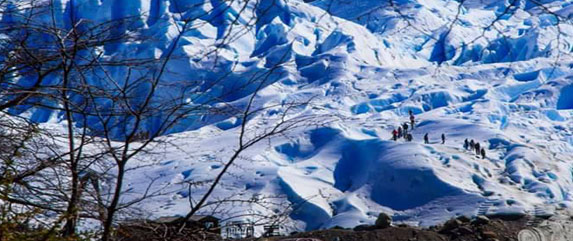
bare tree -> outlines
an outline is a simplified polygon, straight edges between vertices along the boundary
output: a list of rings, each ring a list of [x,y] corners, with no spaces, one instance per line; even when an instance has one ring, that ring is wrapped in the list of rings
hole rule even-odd
[[[162,137],[187,121],[203,117],[238,118],[239,122],[236,144],[222,168],[215,177],[202,183],[206,191],[200,195],[190,197],[190,211],[184,216],[185,221],[209,207],[228,202],[253,202],[232,197],[222,200],[213,198],[213,194],[220,185],[223,178],[249,148],[294,129],[328,124],[329,119],[299,112],[302,108],[312,104],[312,98],[266,106],[259,104],[261,91],[276,81],[275,75],[283,68],[293,63],[288,51],[264,68],[241,76],[241,82],[215,93],[239,68],[233,64],[230,69],[217,69],[221,52],[231,43],[243,35],[258,31],[264,20],[262,16],[269,14],[278,1],[255,0],[251,1],[223,1],[211,11],[189,16],[183,14],[183,8],[197,8],[201,6],[178,6],[176,0],[172,6],[177,14],[166,16],[175,30],[170,38],[160,40],[142,36],[144,29],[137,24],[145,19],[147,13],[102,22],[78,17],[73,7],[67,8],[65,25],[56,20],[58,7],[54,1],[18,1],[0,0],[0,13],[4,22],[0,22],[0,134],[1,182],[0,198],[6,203],[57,214],[53,218],[37,219],[48,226],[51,234],[74,238],[79,221],[83,218],[98,220],[102,225],[102,240],[111,240],[118,213],[160,193],[153,192],[153,179],[149,184],[149,190],[138,197],[125,201],[125,178],[133,161],[156,152],[155,147],[171,144]],[[200,27],[198,19],[221,17],[227,9],[234,8],[239,10],[226,28],[220,27],[216,41],[195,57],[201,61],[213,61],[212,68],[225,72],[216,78],[208,80],[198,77],[190,81],[166,81],[178,74],[168,66],[174,61],[189,60],[180,51],[185,35]],[[104,48],[139,41],[155,41],[164,45],[160,56],[129,57],[129,53],[107,54]],[[20,115],[30,110],[60,114],[64,129],[56,131],[31,122]],[[407,30],[411,28],[436,41],[440,40],[434,33],[418,28],[401,5],[391,0],[375,9],[394,12]],[[510,1],[497,18],[483,28],[483,33],[468,44],[472,44],[485,37],[487,31],[496,31],[504,37],[499,25],[503,14],[513,14],[519,1]],[[571,19],[547,8],[542,2],[527,0],[543,13],[553,15],[558,20],[557,27]],[[456,16],[447,25],[442,35],[445,39],[460,22],[459,16],[467,1],[458,1]],[[278,113],[264,119],[264,125],[256,118],[269,109],[279,109]],[[171,235],[180,235],[185,229],[184,222]],[[558,46],[562,41],[563,31],[559,29],[556,40]],[[247,12],[252,5],[258,10],[250,18]],[[105,180],[107,187],[100,186],[100,180]],[[369,17],[372,11],[358,17]],[[565,53],[558,51],[556,66],[560,55]]]
[[[1,85],[6,86],[1,92],[0,111],[8,110],[13,114],[33,107],[41,111],[63,113],[67,131],[50,136],[50,142],[46,142],[35,151],[36,155],[21,158],[8,152],[4,160],[3,167],[13,173],[4,177],[10,177],[11,186],[23,187],[14,192],[12,187],[5,190],[4,200],[26,206],[34,207],[55,212],[61,215],[53,224],[51,230],[59,229],[59,223],[64,222],[62,236],[75,236],[78,219],[82,213],[79,207],[81,200],[81,194],[86,182],[84,173],[90,170],[91,165],[105,156],[105,152],[86,151],[86,147],[94,144],[97,137],[87,124],[89,118],[96,114],[91,109],[98,105],[95,98],[104,98],[110,94],[98,87],[89,83],[88,76],[104,66],[124,66],[128,64],[141,64],[155,60],[108,60],[103,57],[99,48],[106,45],[135,39],[130,35],[112,33],[117,26],[131,23],[129,18],[105,22],[92,23],[88,21],[76,20],[74,12],[69,13],[71,26],[67,28],[54,20],[45,22],[42,17],[55,15],[53,3],[31,1],[16,5],[11,1],[4,1],[10,11],[2,13],[4,17],[10,15],[14,20],[5,25],[0,25],[8,37],[2,39],[0,47],[8,54],[3,57],[0,74]],[[23,140],[11,140],[18,150],[30,144],[26,142],[37,132],[33,129],[23,133],[27,138]],[[112,110],[108,110],[105,115],[112,116],[117,114]],[[11,125],[2,128],[11,131],[17,126]],[[32,164],[32,168],[24,167],[25,163]],[[23,168],[12,168],[16,165]]]

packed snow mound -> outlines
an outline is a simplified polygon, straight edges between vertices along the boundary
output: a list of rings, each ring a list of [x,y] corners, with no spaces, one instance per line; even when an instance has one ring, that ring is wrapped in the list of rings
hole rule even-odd
[[[169,62],[159,95],[188,96],[180,83],[197,83],[197,88],[215,85],[206,95],[216,96],[219,102],[210,104],[232,103],[240,107],[255,91],[257,84],[245,82],[254,75],[274,69],[257,100],[261,106],[280,105],[291,99],[314,95],[314,102],[299,111],[320,117],[334,114],[341,119],[327,126],[300,128],[250,148],[224,178],[212,199],[273,197],[292,209],[287,219],[293,228],[309,230],[337,226],[349,227],[374,222],[379,212],[387,212],[397,222],[429,226],[459,215],[527,213],[539,208],[556,209],[570,208],[573,203],[572,153],[573,149],[573,67],[570,38],[560,35],[573,33],[570,23],[558,22],[529,1],[519,1],[506,12],[507,1],[486,0],[454,1],[437,0],[381,1],[318,0],[314,1],[263,0],[256,4],[241,5],[240,1],[173,0],[103,1],[59,1],[56,17],[63,26],[69,25],[70,16],[98,21],[120,19],[144,12],[144,17],[117,28],[117,34],[141,29],[155,41],[104,45],[105,56],[160,57],[169,47],[184,19],[196,17],[190,30],[185,32],[175,48],[176,58]],[[151,189],[164,193],[138,205],[152,216],[181,215],[189,210],[189,197],[207,192],[204,185],[190,191],[185,181],[211,181],[236,147],[236,136],[241,120],[232,115],[190,117],[173,128],[164,138],[174,145],[160,155],[149,155],[132,162],[126,188],[133,199]],[[224,219],[249,214],[280,214],[283,206],[264,207],[233,203],[215,206],[214,211]],[[417,122],[413,142],[391,141],[391,131],[408,120],[409,111],[415,114]],[[20,111],[36,121],[58,121],[58,112],[37,108]],[[540,1],[561,16],[571,16],[572,3]],[[485,160],[462,147],[465,138],[481,143],[487,153]],[[120,80],[126,73],[116,68],[111,74]],[[270,111],[253,117],[250,122],[262,121]],[[430,144],[422,144],[422,135],[430,134]],[[438,139],[442,132],[448,137],[444,145]],[[12,17],[4,15],[1,24],[8,24]],[[223,42],[225,36],[236,36],[235,41]],[[205,104],[206,99],[196,98],[195,103]],[[154,123],[148,123],[147,129],[154,130]],[[217,56],[211,53],[218,46]]]
[[[273,138],[270,142],[254,147],[229,175],[224,178],[225,187],[216,192],[217,199],[237,194],[243,197],[267,197],[279,194],[293,209],[289,215],[293,229],[316,229],[337,226],[349,227],[374,222],[380,211],[390,214],[396,222],[425,226],[434,225],[458,215],[526,214],[541,209],[550,214],[571,207],[573,187],[570,158],[573,150],[572,111],[566,109],[572,79],[567,73],[569,67],[554,69],[539,66],[551,66],[551,59],[513,63],[462,67],[396,68],[362,68],[359,72],[347,74],[347,79],[340,78],[327,83],[307,86],[304,90],[325,95],[306,110],[327,114],[334,110],[344,118],[327,127],[295,129],[286,136]],[[160,168],[168,191],[176,192],[186,189],[178,183],[181,179],[208,180],[235,144],[237,129],[229,126],[237,121],[233,120],[172,136],[183,150],[201,145],[201,153],[185,154],[174,149],[162,160],[175,160],[168,169]],[[175,195],[150,201],[142,206],[158,215],[174,215],[188,209],[186,196]],[[417,123],[413,132],[414,142],[391,141],[391,131],[400,124],[409,121],[408,111],[415,113]],[[480,143],[487,155],[485,159],[462,146],[466,138]],[[133,186],[139,186],[141,175],[157,173],[156,167],[146,167],[130,178]],[[253,207],[230,205],[229,210],[251,212]],[[423,144],[422,138],[428,132],[431,144]],[[441,145],[441,133],[446,133],[446,143]],[[169,203],[160,209],[153,206],[158,203]],[[263,208],[255,212],[269,213]]]

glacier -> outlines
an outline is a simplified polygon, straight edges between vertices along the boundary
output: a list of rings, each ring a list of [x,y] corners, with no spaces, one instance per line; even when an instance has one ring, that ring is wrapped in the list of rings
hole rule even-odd
[[[199,88],[216,84],[209,94],[220,98],[220,103],[242,104],[256,90],[246,80],[261,71],[269,71],[276,65],[286,63],[273,72],[260,95],[261,105],[278,105],[292,99],[317,96],[313,104],[300,111],[321,115],[336,114],[340,118],[328,126],[299,128],[249,149],[225,178],[210,200],[232,197],[276,197],[294,210],[287,216],[291,230],[308,230],[373,223],[380,212],[389,213],[395,221],[429,227],[458,215],[499,214],[529,214],[540,208],[549,213],[569,212],[573,203],[573,60],[571,56],[573,25],[543,11],[547,9],[570,21],[573,1],[521,1],[436,0],[356,1],[334,0],[265,0],[244,6],[239,1],[205,0],[57,0],[56,18],[63,27],[70,26],[70,17],[98,22],[142,15],[142,19],[117,27],[117,34],[136,31],[155,40],[105,45],[102,50],[105,56],[159,57],[166,52],[184,18],[196,17],[190,30],[185,32],[175,48],[176,58],[168,62],[166,74],[161,78],[166,84],[157,94],[187,96],[180,82],[198,83]],[[215,176],[236,145],[236,133],[241,120],[231,115],[190,117],[172,128],[160,138],[174,144],[160,154],[151,154],[129,164],[133,168],[126,178],[128,197],[146,193],[148,186],[165,194],[145,200],[137,206],[148,216],[184,215],[189,209],[188,196],[207,192],[203,186],[189,192],[185,181],[206,181]],[[63,117],[57,111],[31,107],[12,111],[35,121],[58,128]],[[244,213],[280,213],[279,208],[256,207],[243,204],[225,204],[216,211],[224,218]],[[391,131],[407,119],[411,110],[419,121],[413,132],[415,142],[391,141]],[[482,159],[462,148],[465,138],[476,140],[487,148],[488,158]],[[8,25],[15,17],[4,13],[0,25]],[[112,74],[119,79],[127,74],[121,69],[113,69]],[[421,137],[430,132],[431,144],[422,144]],[[254,117],[249,121],[263,121],[270,111]],[[443,146],[436,140],[444,132],[448,138]],[[158,128],[153,121],[145,126],[152,131]],[[160,160],[157,165],[148,165],[148,160]],[[234,36],[233,41],[225,42],[225,35]],[[254,20],[254,28],[233,26],[247,26]]]

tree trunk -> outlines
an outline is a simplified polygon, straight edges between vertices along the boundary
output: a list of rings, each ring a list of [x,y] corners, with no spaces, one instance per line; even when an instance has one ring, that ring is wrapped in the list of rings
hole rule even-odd
[[[110,205],[107,209],[107,215],[104,222],[104,228],[102,236],[102,241],[107,241],[111,240],[111,234],[114,217],[120,199],[124,173],[125,172],[124,168],[124,164],[120,164],[118,167],[117,182],[116,184],[112,201]]]

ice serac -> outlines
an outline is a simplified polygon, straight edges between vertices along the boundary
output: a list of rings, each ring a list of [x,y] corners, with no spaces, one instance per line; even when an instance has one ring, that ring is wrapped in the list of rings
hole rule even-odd
[[[284,24],[288,26],[291,22],[290,12],[287,5],[284,0],[268,0],[266,1],[260,1],[256,8],[255,12],[258,17],[256,27],[257,32],[261,27],[270,23],[276,18],[279,18],[282,22]]]
[[[2,15],[0,19],[0,23],[2,24],[2,27],[7,27],[17,22],[18,21],[18,17],[17,7],[14,3],[10,2],[6,5],[6,6]]]
[[[573,109],[573,85],[564,86],[561,90],[559,99],[557,103],[557,109],[565,110],[569,110]]]
[[[548,49],[540,49],[539,44],[538,46],[539,33],[535,32],[528,32],[521,37],[513,39],[503,38],[495,40],[485,48],[488,54],[480,58],[485,63],[512,62],[528,60],[538,57],[547,55],[549,51]]]
[[[167,14],[166,7],[167,0],[150,0],[150,7],[149,16],[146,23],[149,26],[151,26],[158,22],[161,18],[165,17],[166,12]],[[173,6],[178,6],[181,4],[176,4]]]
[[[106,20],[110,18],[110,12],[105,9],[99,0],[69,0],[65,6],[65,9],[62,20],[65,23],[63,27],[68,29],[72,27],[72,24],[76,24],[83,19],[84,21],[89,20],[87,21],[101,22]]]
[[[195,11],[198,9],[202,9],[204,4],[206,0],[168,0],[169,4],[169,11],[173,13],[178,13],[180,14],[189,11]],[[168,1],[166,0],[159,0],[162,1]]]
[[[289,43],[287,37],[287,33],[288,27],[281,23],[274,23],[265,26],[262,30],[257,33],[257,42],[255,46],[255,50],[253,51],[252,56],[260,56],[268,52],[271,48]]]
[[[434,61],[440,64],[447,61],[452,59],[455,55],[455,47],[451,45],[447,42],[447,39],[449,32],[448,30],[447,32],[440,34],[438,41],[436,42],[433,50],[429,60]]]
[[[103,20],[99,18],[100,22],[111,21],[115,22],[110,34],[117,37],[124,36],[127,32],[144,26],[144,18],[148,13],[143,16],[142,0],[119,0],[117,1],[107,1],[103,2],[102,6],[98,8],[94,8],[94,10],[99,11],[100,16],[104,16]],[[112,43],[105,46],[107,51],[110,53],[121,51],[120,47],[123,43]]]

